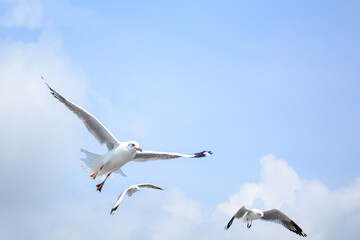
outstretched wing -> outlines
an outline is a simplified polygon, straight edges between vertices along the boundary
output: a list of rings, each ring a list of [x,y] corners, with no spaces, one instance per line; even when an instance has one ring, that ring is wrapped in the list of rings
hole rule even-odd
[[[138,187],[141,188],[151,188],[160,190],[164,190],[163,189],[159,187],[148,183],[143,183],[145,184],[138,184]]]
[[[44,82],[50,90],[51,94],[57,99],[61,102],[70,110],[74,113],[82,120],[86,127],[93,136],[98,140],[100,144],[102,144],[106,143],[108,150],[110,150],[119,145],[119,143],[117,139],[111,134],[109,130],[106,129],[106,127],[102,125],[100,121],[96,119],[96,118],[81,107],[73,103],[62,96],[48,85],[46,82]]]
[[[235,217],[237,218],[241,218],[243,217],[245,213],[249,211],[249,209],[248,209],[244,206],[243,206],[236,212]]]
[[[209,156],[213,153],[210,151],[204,151],[197,153],[188,155],[184,154],[174,153],[164,152],[148,151],[144,151],[142,152],[137,152],[135,156],[132,161],[141,162],[149,161],[154,160],[164,160],[177,158],[184,157],[193,158],[197,158]]]
[[[304,233],[302,229],[294,222],[287,216],[284,213],[277,209],[270,209],[272,210],[263,211],[265,217],[260,219],[274,222],[281,224],[288,229],[293,232],[301,236],[306,237],[307,235],[308,234]]]
[[[233,222],[235,218],[242,218],[243,216],[248,210],[245,206],[242,206],[235,214],[230,220],[226,226],[225,227],[224,226],[225,230],[229,229]]]
[[[123,198],[126,194],[133,186],[130,186],[130,187],[123,191],[119,196],[115,204],[111,210],[110,214],[114,214],[114,213],[117,209],[123,199]]]

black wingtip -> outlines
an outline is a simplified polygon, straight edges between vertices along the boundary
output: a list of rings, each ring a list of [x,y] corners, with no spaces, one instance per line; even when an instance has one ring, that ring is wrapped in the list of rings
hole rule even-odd
[[[194,158],[206,157],[211,155],[214,154],[210,151],[203,151],[201,152],[193,154],[195,155]]]
[[[41,78],[46,86],[50,89],[51,93],[55,92],[54,91],[44,79],[42,75]]]
[[[301,230],[300,234],[299,232],[298,234],[303,237],[307,237],[307,234],[305,233]]]
[[[290,223],[294,226],[296,230],[290,230],[297,234],[303,237],[307,237],[307,234],[303,232],[303,231],[295,222],[291,221]]]
[[[111,215],[112,213],[112,216],[117,209],[119,207],[117,206],[113,208],[112,208],[110,212]]]
[[[229,229],[233,222],[235,218],[235,216],[233,216],[230,220],[226,226],[224,226],[224,229],[227,230]]]
[[[45,81],[43,77],[41,76],[42,79],[45,85],[49,88],[50,92],[55,98],[60,100],[61,102],[61,100],[65,100],[64,98],[53,89],[51,88],[49,84]]]

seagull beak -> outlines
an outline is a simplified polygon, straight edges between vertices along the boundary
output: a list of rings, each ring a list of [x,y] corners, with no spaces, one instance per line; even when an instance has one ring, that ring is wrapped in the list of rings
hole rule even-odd
[[[141,152],[144,151],[139,147],[135,149],[139,151]]]

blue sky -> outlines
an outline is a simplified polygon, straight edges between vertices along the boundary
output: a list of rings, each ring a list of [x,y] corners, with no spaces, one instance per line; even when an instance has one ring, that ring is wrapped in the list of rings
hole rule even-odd
[[[360,3],[356,1],[191,1],[110,1],[100,3],[96,1],[32,1],[0,1],[0,93],[2,117],[0,159],[4,169],[9,169],[0,179],[7,183],[2,190],[6,196],[1,205],[8,223],[0,228],[0,237],[18,239],[25,235],[35,239],[84,238],[98,237],[100,233],[92,228],[90,219],[100,219],[109,239],[115,239],[121,234],[126,239],[189,239],[210,238],[205,230],[211,225],[213,239],[230,239],[239,235],[262,239],[262,231],[246,231],[240,222],[227,232],[221,229],[233,212],[244,203],[255,208],[282,208],[314,239],[337,239],[329,233],[344,221],[349,221],[347,238],[357,239],[359,235],[355,220],[360,220],[359,162],[360,124],[359,64],[360,60]],[[137,140],[143,149],[189,153],[211,149],[215,155],[205,159],[182,159],[142,163],[129,163],[122,169],[129,177],[117,176],[107,182],[101,195],[95,192],[95,184],[81,169],[79,147],[105,154],[106,148],[99,145],[77,118],[50,95],[39,79],[43,75],[52,87],[68,98],[81,105],[98,118],[120,141]],[[107,215],[118,194],[130,184],[150,182],[165,188],[165,193],[141,192],[126,201],[116,216]],[[318,209],[322,200],[329,203],[322,209],[324,216],[309,221],[306,209]],[[268,229],[284,239],[298,237],[280,228],[272,229]],[[338,219],[328,226],[322,223],[326,216]],[[331,206],[340,206],[344,211],[331,215]],[[12,235],[19,220],[25,229]],[[160,227],[149,228],[146,219],[152,219]],[[163,223],[171,224],[166,231],[160,229]],[[319,205],[313,204],[308,198],[316,199]],[[348,210],[354,221],[347,220]],[[60,212],[60,206],[69,210]],[[86,227],[77,227],[81,221]],[[120,226],[115,232],[112,226]],[[33,217],[39,225],[34,226]],[[181,233],[180,228],[189,230]]]

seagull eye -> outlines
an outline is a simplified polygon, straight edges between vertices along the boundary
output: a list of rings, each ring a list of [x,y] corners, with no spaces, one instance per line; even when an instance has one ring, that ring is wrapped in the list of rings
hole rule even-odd
[[[135,145],[136,144],[132,144],[133,148]]]

